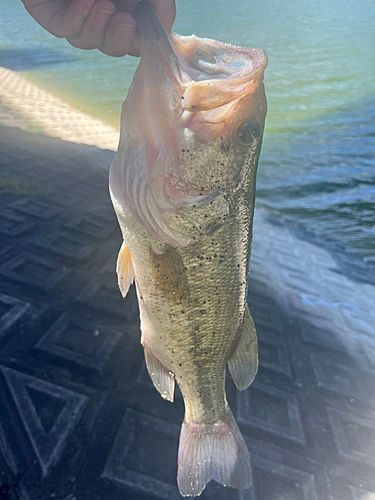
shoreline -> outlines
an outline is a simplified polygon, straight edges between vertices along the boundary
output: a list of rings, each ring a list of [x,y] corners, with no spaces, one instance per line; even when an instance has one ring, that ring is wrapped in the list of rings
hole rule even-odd
[[[56,137],[71,142],[95,146],[101,149],[117,151],[119,132],[113,127],[76,109],[61,99],[28,80],[14,71],[0,66],[0,124],[6,126],[13,126],[33,132],[43,132],[46,136]]]

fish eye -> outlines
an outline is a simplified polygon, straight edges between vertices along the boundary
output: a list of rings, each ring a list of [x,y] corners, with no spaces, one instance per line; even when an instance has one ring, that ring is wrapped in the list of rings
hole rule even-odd
[[[249,146],[259,137],[260,133],[260,128],[259,124],[256,120],[252,119],[248,119],[240,123],[237,127],[236,131],[236,135],[238,140],[242,145]]]

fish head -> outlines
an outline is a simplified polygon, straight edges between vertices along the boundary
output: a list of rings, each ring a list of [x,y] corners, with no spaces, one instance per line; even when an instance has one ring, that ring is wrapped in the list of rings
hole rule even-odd
[[[263,74],[268,60],[263,50],[243,48],[193,36],[187,37],[171,34],[168,38],[158,21],[149,2],[144,0],[135,7],[141,60],[123,106],[119,149],[110,173],[110,189],[113,202],[119,218],[133,217],[155,238],[174,247],[188,244],[191,236],[180,233],[171,227],[168,221],[168,217],[200,195],[202,200],[221,190],[230,189],[240,182],[245,166],[256,165],[263,133],[266,111],[266,101],[263,83]]]

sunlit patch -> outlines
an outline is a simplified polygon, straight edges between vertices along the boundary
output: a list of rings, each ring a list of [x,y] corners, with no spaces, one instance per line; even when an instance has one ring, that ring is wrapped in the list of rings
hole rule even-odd
[[[374,493],[367,492],[360,496],[361,497],[357,500],[375,500],[375,493]]]

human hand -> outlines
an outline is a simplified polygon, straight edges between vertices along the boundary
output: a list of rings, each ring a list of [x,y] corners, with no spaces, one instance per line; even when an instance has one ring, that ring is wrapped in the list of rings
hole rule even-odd
[[[42,27],[55,36],[61,38],[66,38],[69,43],[75,47],[83,49],[93,49],[97,48],[102,52],[110,56],[139,55],[138,41],[135,35],[136,31],[136,22],[132,16],[134,7],[139,0],[22,0],[26,9],[30,14]],[[175,18],[175,0],[150,0],[157,16],[165,31],[169,34]]]

